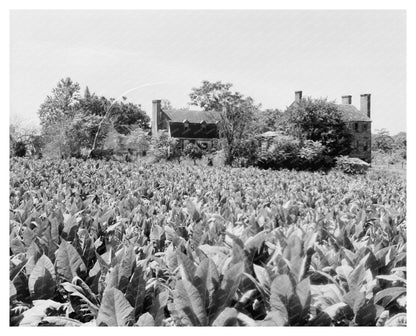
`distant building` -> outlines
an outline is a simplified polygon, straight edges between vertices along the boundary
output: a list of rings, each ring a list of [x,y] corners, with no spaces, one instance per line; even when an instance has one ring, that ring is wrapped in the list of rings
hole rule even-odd
[[[359,158],[371,164],[371,94],[361,94],[360,109],[359,111],[352,103],[352,96],[348,95],[342,97],[342,104],[338,105],[344,121],[349,129],[353,137],[352,146],[352,150],[349,156]],[[299,104],[302,98],[302,91],[295,91],[295,101],[290,105]]]
[[[155,136],[161,130],[168,132],[169,136],[178,140],[182,149],[189,143],[197,143],[201,148],[208,149],[212,147],[213,141],[219,137],[218,127],[217,123],[219,119],[218,114],[220,113],[213,111],[196,111],[185,109],[174,109],[164,110],[161,106],[161,100],[153,100],[152,105],[152,136]]]

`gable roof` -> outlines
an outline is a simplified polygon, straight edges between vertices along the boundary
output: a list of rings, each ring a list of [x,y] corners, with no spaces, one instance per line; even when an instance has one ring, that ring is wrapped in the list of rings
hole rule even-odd
[[[371,121],[371,119],[366,115],[360,111],[354,106],[349,104],[338,104],[342,117],[345,122],[356,121]]]
[[[168,110],[162,110],[168,117],[172,122],[182,122],[187,119],[191,123],[199,123],[204,120],[208,123],[215,123],[219,119],[218,112],[214,111],[200,111],[184,109],[172,109]]]
[[[218,138],[218,128],[216,124],[212,123],[207,123],[204,128],[200,123],[193,123],[189,122],[187,127],[185,127],[185,123],[181,122],[170,121],[169,124],[171,137],[178,138],[186,138],[195,139],[199,138],[210,139]]]
[[[354,106],[350,104],[337,104],[341,113],[342,118],[344,122],[365,121],[370,122],[371,120],[368,116],[363,113]],[[300,102],[295,101],[289,106],[289,108],[298,106]]]

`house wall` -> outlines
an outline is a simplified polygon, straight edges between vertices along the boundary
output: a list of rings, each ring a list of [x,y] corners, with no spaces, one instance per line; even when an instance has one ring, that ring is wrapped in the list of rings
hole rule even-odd
[[[347,123],[347,125],[350,130],[353,137],[352,144],[352,150],[349,156],[359,158],[371,164],[371,122],[367,121],[352,121]]]

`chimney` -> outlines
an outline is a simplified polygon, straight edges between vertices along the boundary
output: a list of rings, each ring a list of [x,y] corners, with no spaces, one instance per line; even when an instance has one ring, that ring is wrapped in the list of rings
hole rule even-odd
[[[344,95],[346,96],[342,96],[342,104],[345,105],[351,105],[352,101],[352,96],[350,95]]]
[[[301,101],[302,97],[302,91],[296,91],[295,94],[295,102],[299,102],[298,103]]]
[[[371,94],[361,94],[361,112],[368,116],[368,118],[371,118]]]
[[[161,100],[153,100],[152,103],[152,122],[151,120],[152,126],[152,136],[155,137],[156,137],[158,132],[158,128],[161,116]]]

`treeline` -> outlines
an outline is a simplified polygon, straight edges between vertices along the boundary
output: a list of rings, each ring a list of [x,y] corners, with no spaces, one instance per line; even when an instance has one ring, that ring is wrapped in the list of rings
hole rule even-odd
[[[120,101],[90,93],[88,86],[81,95],[79,84],[68,78],[61,80],[47,97],[38,112],[41,126],[40,134],[23,137],[19,137],[18,132],[11,132],[11,155],[23,156],[28,154],[58,158],[78,157],[87,158],[112,158],[133,160],[138,156],[149,155],[156,159],[179,159],[185,156],[195,160],[207,155],[210,164],[214,155],[221,155],[225,164],[235,166],[254,166],[277,169],[282,168],[309,170],[328,169],[335,166],[338,158],[347,156],[351,152],[352,137],[335,102],[319,99],[306,98],[282,111],[275,109],[264,110],[250,97],[233,90],[233,85],[228,83],[203,81],[201,85],[192,89],[190,95],[190,105],[194,105],[208,111],[219,111],[219,129],[220,139],[214,144],[215,154],[205,151],[194,144],[189,145],[182,151],[176,141],[163,132],[150,137],[150,119],[141,106],[130,102],[124,97]],[[383,131],[375,135],[372,140],[373,149],[387,151],[399,148],[405,156],[405,134],[395,140]],[[267,140],[258,136],[269,131],[273,131],[277,134]],[[169,101],[163,103],[170,106]]]
[[[103,150],[105,141],[112,132],[122,136],[128,135],[137,128],[148,131],[150,119],[140,106],[127,101],[124,96],[121,101],[90,93],[88,86],[82,96],[80,92],[80,85],[69,78],[61,80],[41,105],[38,111],[41,129],[40,134],[26,137],[11,132],[11,154],[23,156],[29,152],[38,156],[45,156],[57,158],[80,157],[99,155]]]

